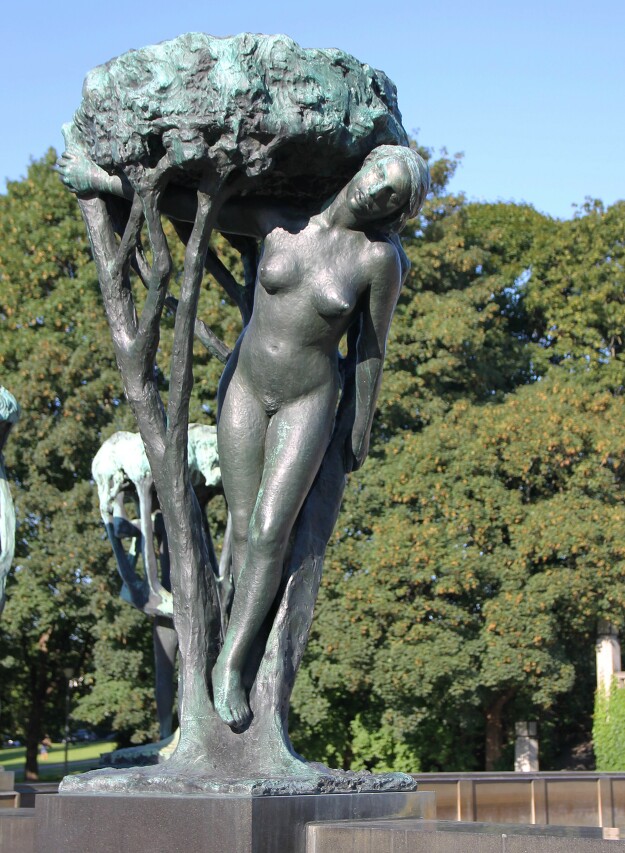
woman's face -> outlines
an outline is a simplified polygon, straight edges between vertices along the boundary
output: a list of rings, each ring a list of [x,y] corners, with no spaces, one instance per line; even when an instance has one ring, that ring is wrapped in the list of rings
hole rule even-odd
[[[347,189],[347,205],[358,219],[365,220],[387,219],[404,208],[409,203],[411,188],[411,180],[407,166],[400,160],[386,159],[381,162],[371,161],[364,166],[351,181]]]

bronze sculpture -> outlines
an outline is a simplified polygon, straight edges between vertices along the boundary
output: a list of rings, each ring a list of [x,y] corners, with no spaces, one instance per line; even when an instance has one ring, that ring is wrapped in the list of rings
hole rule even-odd
[[[6,583],[13,559],[15,546],[15,529],[16,521],[14,507],[4,466],[3,450],[13,425],[18,421],[20,414],[20,408],[12,394],[0,385],[0,615],[4,607]]]
[[[171,738],[174,697],[173,677],[178,643],[172,620],[172,606],[169,557],[166,535],[149,465],[140,435],[123,431],[115,433],[102,443],[92,462],[92,473],[98,492],[102,520],[112,547],[122,584],[119,596],[152,619],[155,672],[155,699],[161,742]],[[207,502],[217,494],[221,479],[218,462],[216,428],[200,424],[190,424],[188,432],[188,456],[191,481],[204,515],[205,527],[209,536],[205,513]],[[228,579],[218,577],[218,582],[227,596],[229,587]],[[128,502],[138,513],[138,519],[130,518],[127,511]],[[142,556],[143,574],[137,575],[138,556]],[[124,540],[130,540],[130,548],[124,547]]]
[[[223,373],[219,391],[218,439],[225,491],[232,520],[235,593],[227,634],[212,675],[215,705],[223,720],[237,729],[250,723],[251,714],[242,678],[255,640],[280,586],[284,556],[293,525],[313,482],[331,438],[340,386],[338,344],[356,318],[360,326],[356,341],[356,402],[354,422],[345,450],[347,470],[358,468],[366,457],[389,325],[406,269],[406,258],[399,244],[387,237],[400,221],[418,210],[428,184],[421,159],[410,149],[383,146],[374,150],[352,181],[323,206],[321,213],[309,217],[296,210],[268,205],[240,212],[241,223],[226,220],[227,227],[264,240],[252,315]]]
[[[396,235],[408,218],[416,215],[428,189],[427,165],[407,145],[390,80],[339,51],[304,51],[284,36],[237,36],[224,40],[194,34],[125,56],[93,71],[86,81],[82,105],[66,135],[67,151],[59,164],[64,181],[78,194],[93,248],[125,391],[135,411],[162,507],[170,547],[175,620],[181,652],[181,740],[173,757],[162,769],[100,775],[64,783],[66,790],[259,790],[264,793],[413,786],[402,774],[372,780],[309,765],[292,751],[287,732],[288,700],[307,637],[325,548],[339,508],[346,474],[364,462],[380,379],[385,341],[407,262]],[[221,613],[208,547],[189,480],[186,447],[194,331],[226,365],[219,391],[219,443],[222,474],[232,522],[231,566],[235,589],[231,612]],[[232,354],[196,319],[197,295],[206,267],[240,305],[245,328]],[[176,323],[167,415],[151,375],[157,349],[160,316],[166,303],[176,308]],[[177,302],[168,292],[170,258],[159,214],[169,215],[186,247],[184,278]],[[214,226],[228,236],[243,256],[246,284],[239,287],[207,246]],[[132,268],[149,291],[142,315],[137,316],[130,275]],[[149,264],[140,239],[144,221],[153,253]],[[347,357],[339,357],[338,344],[347,335]],[[265,240],[260,259],[256,239]]]

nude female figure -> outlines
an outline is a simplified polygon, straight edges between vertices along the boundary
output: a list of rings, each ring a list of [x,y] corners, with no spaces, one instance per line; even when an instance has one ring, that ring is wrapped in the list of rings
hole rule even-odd
[[[225,203],[216,225],[222,231],[264,239],[251,320],[244,329],[225,368],[218,390],[218,445],[222,480],[232,523],[234,597],[225,641],[212,673],[215,708],[223,720],[236,731],[248,726],[252,716],[242,676],[257,635],[273,604],[282,579],[283,563],[291,531],[321,464],[332,434],[340,387],[338,346],[351,324],[358,322],[355,416],[346,457],[346,471],[358,469],[366,459],[390,324],[408,264],[396,235],[421,206],[430,185],[427,165],[414,150],[397,146],[379,146],[366,159],[355,177],[312,216],[278,202],[255,200]],[[58,164],[63,180],[76,192],[101,191],[127,196],[128,191],[117,178],[67,152]],[[195,215],[195,196],[178,190],[164,192],[162,208],[167,215],[192,222]]]

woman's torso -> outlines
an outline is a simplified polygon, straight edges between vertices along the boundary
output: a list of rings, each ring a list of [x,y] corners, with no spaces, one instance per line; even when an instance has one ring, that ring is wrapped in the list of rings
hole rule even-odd
[[[382,238],[374,240],[359,231],[320,225],[316,216],[297,232],[276,228],[267,236],[259,265],[253,314],[237,346],[237,372],[259,395],[277,403],[307,394],[321,384],[337,384],[338,344],[351,322],[359,301],[371,282],[373,265],[381,244],[388,246]]]

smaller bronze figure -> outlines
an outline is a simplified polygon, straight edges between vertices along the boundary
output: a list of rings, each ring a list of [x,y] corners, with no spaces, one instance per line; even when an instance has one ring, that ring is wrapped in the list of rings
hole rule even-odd
[[[6,600],[5,592],[6,582],[13,560],[15,545],[15,529],[16,521],[14,507],[6,475],[2,453],[12,427],[19,420],[20,408],[12,394],[0,385],[0,612],[1,614]]]
[[[102,519],[111,544],[122,583],[120,597],[153,619],[153,639],[155,670],[155,695],[160,737],[163,741],[172,735],[175,661],[178,643],[172,620],[172,610],[169,555],[165,530],[148,462],[140,435],[123,431],[114,434],[103,443],[93,459],[92,474],[97,487]],[[221,482],[215,427],[190,423],[188,437],[188,456],[192,482],[201,506],[204,510],[208,500],[216,494]],[[139,519],[130,518],[127,511],[127,499],[138,509]],[[143,576],[136,573],[139,555],[143,558]],[[124,545],[124,540],[131,542],[127,549]],[[221,586],[228,588],[228,579]]]

